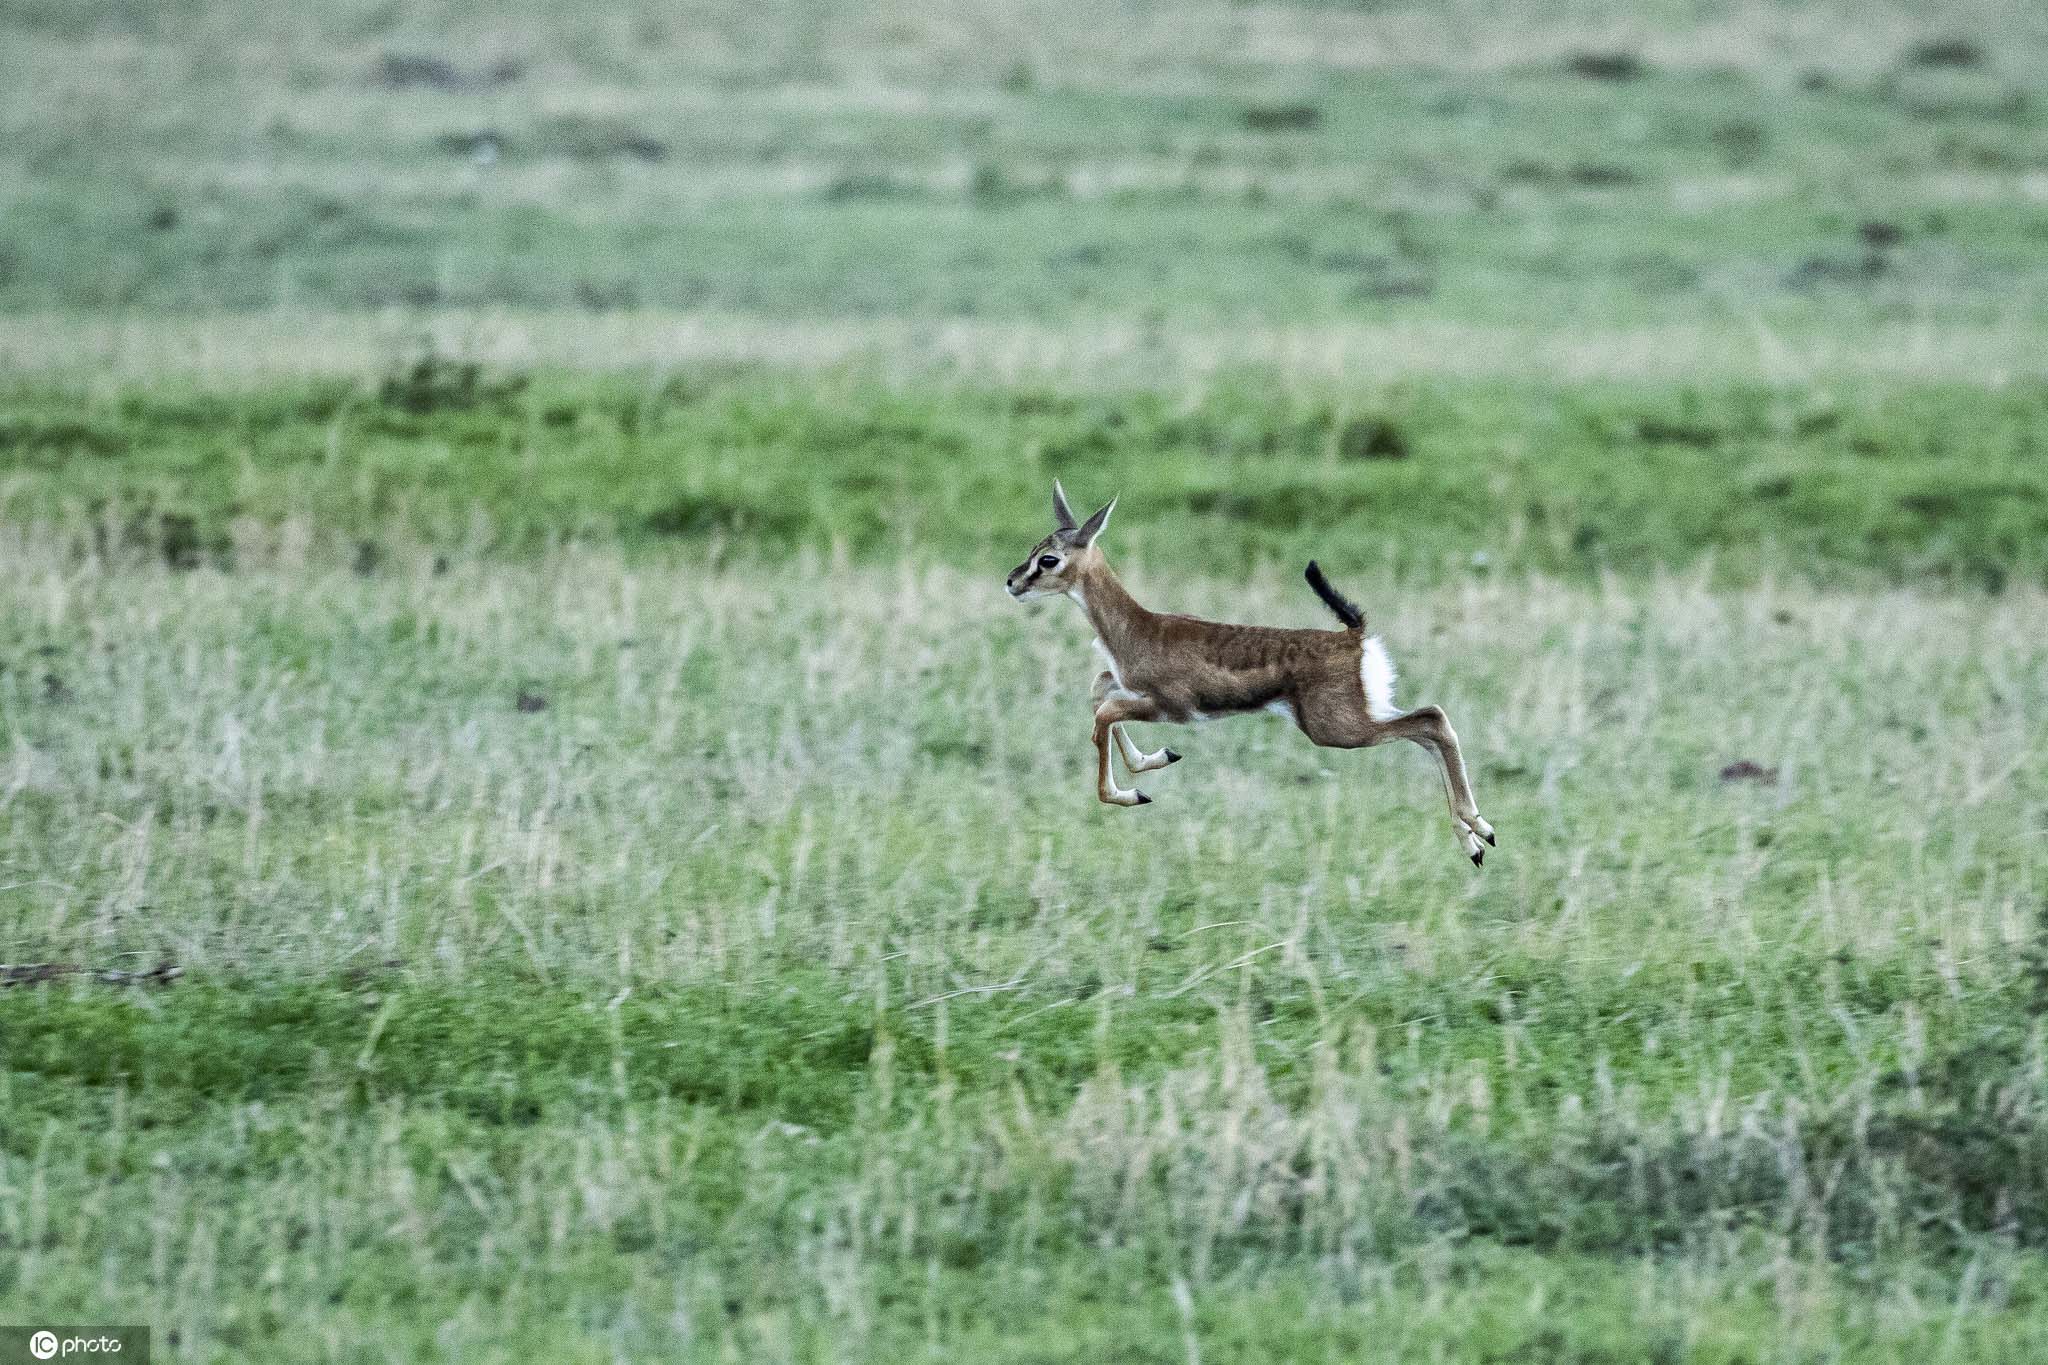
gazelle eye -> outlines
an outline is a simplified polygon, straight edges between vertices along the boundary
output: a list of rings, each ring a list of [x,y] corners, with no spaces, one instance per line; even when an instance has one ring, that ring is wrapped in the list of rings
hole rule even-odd
[[[1038,562],[1039,568],[1048,570],[1057,567],[1059,561],[1057,556],[1047,555],[1041,557]]]

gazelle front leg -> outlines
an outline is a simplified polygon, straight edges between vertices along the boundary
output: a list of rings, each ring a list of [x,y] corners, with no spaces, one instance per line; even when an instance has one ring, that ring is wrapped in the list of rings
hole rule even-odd
[[[1112,730],[1118,749],[1128,771],[1135,774],[1159,769],[1179,761],[1182,756],[1167,747],[1150,755],[1143,753],[1129,736],[1124,724],[1115,724]],[[1125,695],[1111,672],[1101,671],[1095,681],[1092,690],[1093,703],[1098,709],[1114,695]]]
[[[1168,747],[1151,754],[1144,754],[1130,737],[1125,725],[1119,724],[1112,728],[1116,744],[1128,770],[1134,774],[1157,770],[1180,760],[1182,756]]]
[[[1116,696],[1100,702],[1095,710],[1093,740],[1098,753],[1098,799],[1104,803],[1123,806],[1135,806],[1149,803],[1151,799],[1135,789],[1122,789],[1116,785],[1110,752],[1112,735],[1120,722],[1127,720],[1147,720],[1156,716],[1156,707],[1144,697]]]

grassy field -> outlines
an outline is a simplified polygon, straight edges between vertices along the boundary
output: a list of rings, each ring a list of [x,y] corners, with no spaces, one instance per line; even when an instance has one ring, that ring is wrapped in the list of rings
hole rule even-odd
[[[1199,3],[619,5],[0,0],[0,1323],[150,1323],[160,1359],[202,1361],[1373,1361],[1580,1365],[2019,1361],[2048,1354],[2048,291],[2048,21],[2024,5]],[[1096,804],[1086,702],[1096,663],[1077,611],[1008,603],[1000,577],[1046,529],[1053,475],[1082,500],[1124,495],[1106,549],[1149,605],[1286,625],[1328,624],[1299,571],[1315,555],[1390,643],[1405,702],[1448,709],[1501,842],[1480,873],[1463,859],[1420,751],[1323,752],[1271,717],[1141,736],[1184,752],[1137,811]]]
[[[1007,569],[1044,528],[1049,482],[1059,474],[1084,497],[1130,494],[1125,548],[1214,575],[1280,564],[1291,576],[1308,557],[1429,581],[1533,571],[1574,579],[1706,564],[1718,582],[1745,584],[1772,574],[1861,586],[1908,583],[1999,587],[2048,575],[2048,381],[1983,386],[1869,381],[1821,386],[1422,379],[1334,386],[1240,370],[1176,391],[880,381],[861,370],[695,367],[622,376],[531,376],[427,354],[368,384],[342,379],[223,393],[175,381],[98,396],[79,383],[0,388],[0,517],[90,528],[90,541],[153,549],[175,565],[232,567],[283,529],[370,562],[406,544],[518,559],[564,544],[775,563],[800,549]]]
[[[1927,7],[1817,3],[1301,4],[1154,3],[943,6],[815,0],[614,4],[600,17],[547,0],[499,4],[194,0],[9,0],[0,19],[0,309],[153,316],[166,310],[688,310],[792,320],[938,317],[1182,328],[1420,319],[1571,331],[1726,323],[1815,338],[1905,322],[1936,328],[2040,328],[2048,301],[2048,29],[2035,6],[1995,0]]]
[[[50,1316],[149,1321],[208,1351],[276,1358],[713,1356],[1183,1359],[1183,1333],[1216,1358],[1613,1359],[2013,1358],[2040,1350],[2048,1153],[2041,1049],[2044,754],[2026,718],[2047,705],[2038,589],[1987,599],[1766,587],[1720,595],[1685,577],[1602,591],[1521,577],[1418,589],[1353,575],[1419,698],[1452,710],[1503,846],[1482,874],[1461,859],[1420,755],[1316,752],[1276,721],[1204,728],[1138,813],[1096,806],[1085,726],[1086,635],[1070,611],[1002,610],[994,577],[906,563],[733,572],[571,549],[529,566],[401,554],[368,575],[282,552],[227,572],[76,559],[73,537],[23,531],[5,543],[4,931],[14,956],[88,969],[4,992],[8,1298]],[[1192,608],[1312,621],[1306,589],[1266,576],[1244,586],[1133,565],[1140,591]]]

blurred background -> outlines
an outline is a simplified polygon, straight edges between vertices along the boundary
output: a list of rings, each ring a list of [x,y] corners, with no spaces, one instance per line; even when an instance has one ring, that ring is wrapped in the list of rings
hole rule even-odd
[[[372,318],[460,319],[470,343],[506,356],[603,363],[719,350],[804,357],[876,349],[1007,369],[1259,357],[1288,367],[1671,373],[1698,366],[1795,379],[1816,366],[1976,375],[2037,367],[2048,250],[2048,23],[2034,4],[1637,3],[1255,3],[841,4],[825,0],[566,5],[228,0],[10,0],[0,8],[0,298],[8,363],[35,366],[110,340],[105,326],[24,324],[20,317],[289,312],[312,328],[280,355],[270,332],[210,331],[206,365],[320,367],[323,351],[359,361]]]
[[[1571,573],[1696,562],[1999,583],[2042,564],[2048,500],[2031,433],[2048,298],[2048,21],[2033,4],[1644,3],[916,4],[289,4],[234,0],[11,0],[0,8],[0,366],[48,399],[17,392],[18,506],[147,502],[217,551],[237,510],[273,517],[314,503],[320,525],[459,539],[486,513],[493,545],[563,535],[934,552],[1001,561],[1050,479],[1143,485],[1160,547],[1200,531],[1214,563],[1362,553],[1435,574],[1473,558]],[[328,388],[238,432],[142,404],[151,384],[247,387],[273,376],[383,384],[374,403]],[[79,468],[60,458],[82,440],[146,455]],[[455,462],[422,467],[415,445],[470,429]],[[80,386],[128,395],[81,414]]]

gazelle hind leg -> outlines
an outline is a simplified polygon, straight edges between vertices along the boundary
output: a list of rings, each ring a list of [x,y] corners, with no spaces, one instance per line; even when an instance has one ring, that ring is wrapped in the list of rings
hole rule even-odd
[[[1497,844],[1493,828],[1478,812],[1458,739],[1448,720],[1439,709],[1437,714],[1440,725],[1438,742],[1453,815],[1469,832],[1490,846]]]
[[[1422,745],[1436,761],[1443,784],[1456,835],[1465,854],[1477,866],[1483,866],[1484,851],[1478,834],[1460,811],[1457,790],[1451,775],[1450,752],[1439,738],[1429,735]]]
[[[1111,727],[1116,743],[1127,769],[1134,775],[1163,768],[1179,760],[1182,756],[1168,747],[1151,754],[1143,753],[1129,735],[1126,725],[1118,724]]]
[[[1496,843],[1493,827],[1477,812],[1456,734],[1439,706],[1429,705],[1399,716],[1383,724],[1379,737],[1407,739],[1428,751],[1437,761],[1453,823],[1464,853],[1477,866],[1483,866],[1485,847]]]

